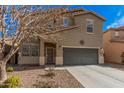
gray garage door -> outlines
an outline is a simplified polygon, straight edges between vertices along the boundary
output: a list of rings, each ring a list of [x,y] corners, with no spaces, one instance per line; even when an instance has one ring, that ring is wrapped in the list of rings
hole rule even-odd
[[[77,48],[64,48],[63,51],[63,55],[64,65],[87,65],[94,64],[98,64],[98,49],[91,49]]]

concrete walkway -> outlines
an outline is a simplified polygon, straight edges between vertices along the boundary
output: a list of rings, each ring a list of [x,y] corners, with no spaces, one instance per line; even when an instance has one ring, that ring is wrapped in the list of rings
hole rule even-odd
[[[119,70],[115,68],[102,66],[96,65],[89,65],[85,66],[78,66],[64,67],[81,83],[84,87],[91,88],[119,88],[123,87],[124,89],[124,71]]]

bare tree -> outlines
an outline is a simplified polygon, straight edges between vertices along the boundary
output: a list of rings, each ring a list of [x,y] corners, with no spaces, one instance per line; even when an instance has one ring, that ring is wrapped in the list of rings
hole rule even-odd
[[[52,32],[50,31],[55,31],[60,29],[64,26],[60,23],[62,23],[62,17],[63,17],[62,13],[67,11],[67,9],[65,9],[69,6],[62,6],[58,8],[58,6],[53,8],[54,7],[48,6],[50,7],[46,6],[0,6],[0,27],[1,31],[0,46],[0,74],[1,82],[5,81],[7,78],[6,69],[6,65],[7,63],[10,59],[18,50],[25,40],[30,39],[30,37],[39,37],[44,39],[48,39],[47,38],[55,40],[57,43],[57,39],[55,39],[56,36],[52,34],[53,35],[50,35],[48,34]],[[11,47],[9,51],[10,52],[5,53],[6,39],[8,37],[12,38],[11,39]],[[9,22],[7,21],[8,19],[9,21]]]

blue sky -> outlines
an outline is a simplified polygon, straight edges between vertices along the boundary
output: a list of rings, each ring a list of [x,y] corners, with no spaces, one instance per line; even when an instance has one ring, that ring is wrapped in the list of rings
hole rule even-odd
[[[124,26],[124,5],[79,5],[81,6],[77,5],[74,5],[71,7],[76,8],[84,8],[84,9],[93,11],[102,16],[107,19],[106,20],[104,23],[103,28],[104,31],[109,28],[111,27],[115,28],[120,26]]]

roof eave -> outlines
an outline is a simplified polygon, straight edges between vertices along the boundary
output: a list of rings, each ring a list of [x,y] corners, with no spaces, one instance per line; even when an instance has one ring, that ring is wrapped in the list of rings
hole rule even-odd
[[[94,12],[90,11],[86,11],[80,14],[76,14],[73,16],[78,16],[90,13],[103,20],[104,21],[105,21],[107,20],[103,17],[99,15]]]

